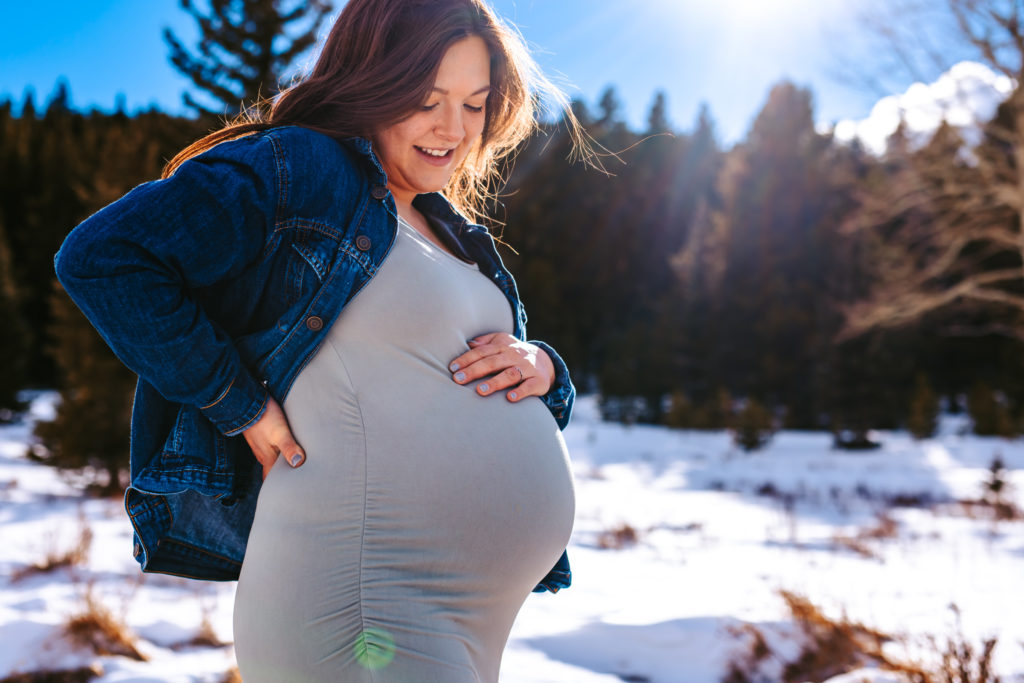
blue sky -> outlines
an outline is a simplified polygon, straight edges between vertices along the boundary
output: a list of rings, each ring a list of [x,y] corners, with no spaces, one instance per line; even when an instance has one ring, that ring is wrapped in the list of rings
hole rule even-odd
[[[709,104],[723,142],[742,138],[772,84],[785,77],[814,91],[817,120],[826,123],[866,116],[877,96],[839,83],[832,75],[839,61],[830,46],[849,31],[859,0],[494,0],[496,10],[519,27],[544,69],[572,95],[594,105],[606,86],[616,85],[629,124],[640,128],[657,89],[667,92],[671,120],[678,130],[690,130],[701,102]],[[170,66],[161,32],[168,25],[187,41],[196,35],[191,20],[175,0],[57,0],[45,3],[6,1],[0,33],[0,96],[20,100],[27,88],[34,89],[37,104],[44,102],[61,76],[69,82],[73,107],[112,109],[119,93],[124,95],[129,112],[155,104],[166,111],[182,112],[181,95],[191,84]]]

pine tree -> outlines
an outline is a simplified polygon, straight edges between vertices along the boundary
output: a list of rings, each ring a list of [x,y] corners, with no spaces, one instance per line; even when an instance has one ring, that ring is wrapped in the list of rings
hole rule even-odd
[[[667,100],[664,91],[658,91],[656,94],[648,115],[648,121],[647,134],[659,134],[671,131],[671,125],[668,120],[667,115]]]
[[[931,437],[935,432],[938,424],[939,404],[938,399],[926,375],[919,373],[915,381],[915,386],[908,417],[907,426],[912,435],[919,440]]]
[[[844,207],[846,188],[836,175],[846,164],[829,139],[815,130],[811,93],[784,81],[772,89],[746,140],[724,156],[714,189],[694,219],[688,241],[676,258],[680,279],[695,290],[693,312],[702,314],[706,372],[714,375],[703,383],[721,382],[734,394],[760,396],[773,405],[785,406],[790,426],[816,427],[819,413],[808,381],[840,321],[832,291],[838,262],[842,255],[838,218]]]
[[[693,404],[687,396],[681,390],[676,390],[671,393],[669,399],[669,405],[664,417],[663,422],[666,426],[684,429],[693,427],[694,409]]]
[[[744,407],[734,416],[732,431],[734,443],[739,446],[745,451],[749,452],[763,448],[769,442],[774,431],[772,416],[760,401],[752,398],[746,401]]]
[[[719,386],[714,392],[698,405],[693,415],[693,428],[712,430],[728,429],[733,427],[733,417],[735,412],[733,400],[727,389]]]
[[[606,125],[610,125],[619,122],[619,116],[621,112],[622,105],[617,92],[614,86],[608,86],[602,93],[599,100],[599,107],[601,111],[601,116],[598,122]]]
[[[53,299],[54,328],[51,332],[54,342],[53,352],[58,362],[61,378],[61,398],[54,420],[37,422],[34,433],[41,443],[33,451],[51,466],[80,473],[86,484],[104,494],[114,494],[122,489],[122,473],[128,471],[130,420],[135,375],[121,364],[54,279]]]
[[[1007,407],[989,384],[980,381],[975,383],[968,394],[967,403],[968,412],[973,422],[973,430],[975,434],[983,436],[1011,436],[1013,432],[1012,424]]]
[[[52,261],[47,266],[49,277],[48,316],[46,349],[56,368],[56,383],[62,396],[54,421],[37,423],[35,434],[40,441],[33,449],[45,462],[59,468],[78,472],[85,483],[106,493],[119,491],[128,463],[129,426],[135,375],[124,367],[52,277]],[[158,176],[164,159],[197,134],[195,122],[168,117],[156,111],[127,118],[120,115],[84,117],[78,114],[55,118],[36,157],[47,169],[60,157],[68,168],[46,174],[51,183],[36,191],[38,196],[66,196],[64,210],[72,213],[41,212],[48,202],[32,203],[35,208],[29,218],[62,233],[86,216],[117,199],[139,182]],[[48,262],[56,246],[45,252]]]
[[[315,43],[318,31],[333,8],[328,0],[314,0],[287,3],[283,0],[208,0],[209,12],[204,12],[191,0],[179,0],[181,8],[190,14],[198,24],[200,39],[195,52],[189,51],[169,28],[164,29],[164,37],[170,49],[170,59],[173,65],[218,104],[211,108],[204,105],[187,93],[183,96],[185,104],[200,115],[210,117],[231,113],[277,93],[288,68]]]
[[[4,320],[4,330],[0,337],[0,357],[3,361],[4,370],[0,375],[0,423],[10,418],[12,413],[25,407],[17,400],[17,392],[23,388],[27,377],[28,357],[28,330],[20,312],[18,298],[13,276],[10,250],[1,215],[0,217],[0,320]]]

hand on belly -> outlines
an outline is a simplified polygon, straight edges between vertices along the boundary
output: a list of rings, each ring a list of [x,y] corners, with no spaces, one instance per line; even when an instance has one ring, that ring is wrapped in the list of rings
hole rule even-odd
[[[476,386],[477,393],[483,397],[501,390],[509,389],[506,396],[509,401],[515,402],[529,396],[542,396],[548,392],[554,380],[554,366],[546,352],[538,346],[522,341],[507,333],[499,332],[481,335],[469,341],[470,350],[454,358],[449,366],[453,381],[464,385],[483,378]]]

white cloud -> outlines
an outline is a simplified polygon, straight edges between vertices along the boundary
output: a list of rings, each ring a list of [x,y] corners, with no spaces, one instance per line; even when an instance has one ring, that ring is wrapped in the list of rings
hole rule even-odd
[[[842,120],[834,126],[834,134],[839,141],[851,141],[857,137],[867,149],[876,154],[884,153],[887,139],[896,129],[902,117],[912,140],[923,141],[933,133],[944,119],[960,129],[968,143],[973,144],[979,140],[979,125],[993,116],[999,103],[1012,93],[1014,85],[1010,78],[996,73],[983,64],[965,61],[958,63],[932,83],[914,83],[904,93],[885,97],[877,102],[867,118],[859,120]]]

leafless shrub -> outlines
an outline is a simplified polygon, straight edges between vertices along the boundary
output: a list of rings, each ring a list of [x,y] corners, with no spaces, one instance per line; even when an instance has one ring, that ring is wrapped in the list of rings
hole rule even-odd
[[[93,538],[93,533],[84,515],[80,511],[79,516],[80,531],[74,546],[68,549],[60,551],[53,547],[47,552],[43,560],[32,565],[18,569],[12,573],[11,578],[12,583],[33,575],[48,573],[63,568],[72,568],[84,565],[87,561]],[[51,539],[51,547],[56,545],[55,534]]]
[[[635,545],[638,541],[639,535],[636,529],[627,523],[623,523],[612,529],[606,530],[600,533],[597,540],[598,547],[605,549],[614,549],[618,550],[630,546]]]
[[[954,613],[956,620],[956,630],[954,635],[947,637],[944,645],[940,646],[933,640],[933,646],[940,656],[940,667],[936,670],[931,671],[927,678],[922,679],[923,683],[1000,683],[1000,679],[992,670],[992,657],[998,640],[995,636],[984,640],[979,648],[964,636],[962,629],[960,608],[956,605],[951,603],[950,608]]]
[[[140,661],[148,661],[147,657],[136,648],[137,638],[122,620],[116,617],[95,597],[91,584],[86,587],[83,597],[84,607],[82,611],[71,617],[65,627],[65,632],[71,641],[78,645],[88,648],[98,655],[120,655]]]
[[[989,477],[983,484],[983,500],[991,506],[994,514],[994,521],[1008,521],[1021,519],[1024,515],[1009,497],[1010,485],[1007,478],[1006,468],[1001,456],[996,453],[989,467]]]
[[[991,671],[991,661],[998,639],[994,637],[983,641],[980,651],[976,651],[972,644],[962,639],[958,641],[948,640],[946,648],[942,653],[941,669],[937,678],[933,679],[938,683],[999,683],[1000,678]]]

